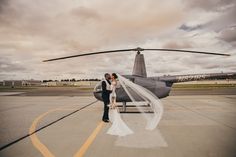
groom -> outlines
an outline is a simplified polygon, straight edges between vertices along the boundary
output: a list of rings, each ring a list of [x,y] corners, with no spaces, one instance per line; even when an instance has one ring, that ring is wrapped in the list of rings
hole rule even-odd
[[[109,81],[111,78],[110,74],[106,73],[104,76],[105,78],[102,82],[102,97],[104,104],[104,111],[102,120],[107,123],[109,122],[109,109],[108,105],[110,102],[110,95],[111,91],[110,88],[111,82]]]

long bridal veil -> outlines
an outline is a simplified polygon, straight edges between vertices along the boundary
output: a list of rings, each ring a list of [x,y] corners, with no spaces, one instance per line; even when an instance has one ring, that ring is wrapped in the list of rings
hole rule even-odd
[[[119,79],[119,82],[132,101],[132,104],[134,104],[145,118],[147,122],[145,129],[151,130],[155,129],[158,124],[160,121],[163,114],[163,107],[161,102],[158,97],[157,97],[151,92],[145,88],[132,82],[120,75],[118,75]],[[148,106],[153,114],[147,113],[145,111],[143,107],[144,105]]]
[[[145,88],[139,85],[134,83],[122,76],[118,74],[117,74],[119,79],[119,83],[131,100],[132,102],[128,103],[128,105],[134,105],[138,110],[140,114],[123,114],[122,117],[127,124],[134,133],[130,135],[124,137],[120,137],[116,140],[115,144],[118,146],[129,147],[139,147],[143,148],[156,147],[164,147],[168,146],[157,127],[162,117],[163,113],[163,107],[161,102],[158,97],[157,97],[151,92]]]

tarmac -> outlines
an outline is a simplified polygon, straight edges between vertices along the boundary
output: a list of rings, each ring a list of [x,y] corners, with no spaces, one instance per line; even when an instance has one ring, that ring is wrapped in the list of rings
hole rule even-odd
[[[2,93],[0,97],[0,137],[0,156],[7,157],[40,157],[45,156],[68,157],[72,156],[97,157],[104,157],[108,156],[117,157],[180,157],[236,157],[236,94],[228,95],[173,95],[160,100],[164,107],[164,114],[157,128],[152,131],[138,131],[135,136],[120,137],[109,135],[106,133],[112,123],[103,123],[101,120],[103,109],[103,103],[97,100],[92,96],[67,96],[69,95],[51,96],[27,96],[22,93],[15,93],[12,95]],[[122,118],[128,125],[131,129],[139,127],[144,122],[141,114],[132,114],[124,113]]]

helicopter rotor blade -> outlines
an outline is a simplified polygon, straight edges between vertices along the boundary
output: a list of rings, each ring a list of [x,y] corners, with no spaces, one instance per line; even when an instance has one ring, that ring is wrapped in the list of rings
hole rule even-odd
[[[122,49],[120,50],[103,51],[97,52],[88,53],[84,53],[82,54],[69,56],[57,58],[45,60],[42,62],[46,62],[59,60],[71,58],[85,56],[94,55],[101,54],[112,53],[121,52],[132,51],[136,51],[136,49]]]
[[[165,51],[176,52],[193,53],[200,54],[215,55],[226,56],[230,56],[230,54],[219,53],[215,53],[200,51],[183,50],[177,49],[145,49],[138,47],[137,48],[129,49],[112,50],[108,51],[102,51],[89,53],[85,53],[77,55],[73,55],[64,57],[57,58],[45,60],[42,62],[47,62],[52,61],[61,60],[65,59],[78,57],[85,56],[95,55],[99,54],[116,53],[121,52],[134,51],[138,52],[143,51]]]
[[[188,50],[174,49],[143,49],[143,51],[165,51],[176,52],[191,53],[203,54],[212,55],[228,56],[230,56],[230,54],[219,53],[215,53],[202,51],[196,51]]]

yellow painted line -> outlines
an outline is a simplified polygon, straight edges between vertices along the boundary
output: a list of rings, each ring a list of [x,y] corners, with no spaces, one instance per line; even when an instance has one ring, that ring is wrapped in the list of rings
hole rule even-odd
[[[35,132],[37,124],[43,117],[52,112],[56,110],[58,109],[55,109],[55,110],[51,110],[41,115],[34,120],[29,130],[29,134],[33,134],[30,136],[31,141],[36,149],[40,151],[41,154],[45,157],[54,157],[54,156],[43,143],[42,144],[35,133],[34,134],[31,133]]]
[[[29,130],[29,134],[33,134],[30,136],[31,141],[36,149],[45,157],[55,157],[45,145],[40,141],[35,132],[36,130],[37,125],[39,122],[41,120],[47,115],[53,112],[63,110],[74,110],[72,109],[56,108],[58,109],[53,109],[46,112],[37,117],[33,122]],[[86,152],[89,147],[93,142],[98,134],[102,128],[104,124],[104,122],[100,122],[96,128],[88,138],[79,150],[74,156],[75,157],[82,157]]]
[[[72,110],[76,110],[72,108],[73,109],[69,108],[58,108],[53,111],[61,111]]]
[[[102,128],[104,124],[104,122],[100,122],[96,128],[88,138],[79,150],[74,156],[75,157],[83,157],[83,156],[86,152],[89,147],[93,142],[98,134]]]
[[[41,119],[42,119],[47,115],[53,112],[63,110],[74,110],[72,109],[65,109],[61,108],[58,108],[50,110],[49,111],[42,114],[35,119],[32,124],[29,130],[29,134],[31,134],[33,135],[30,136],[31,141],[36,149],[45,157],[54,157],[54,156],[42,142],[41,144],[41,142],[37,136],[35,132],[36,130],[37,125]],[[31,133],[33,133],[35,134],[33,134]]]

